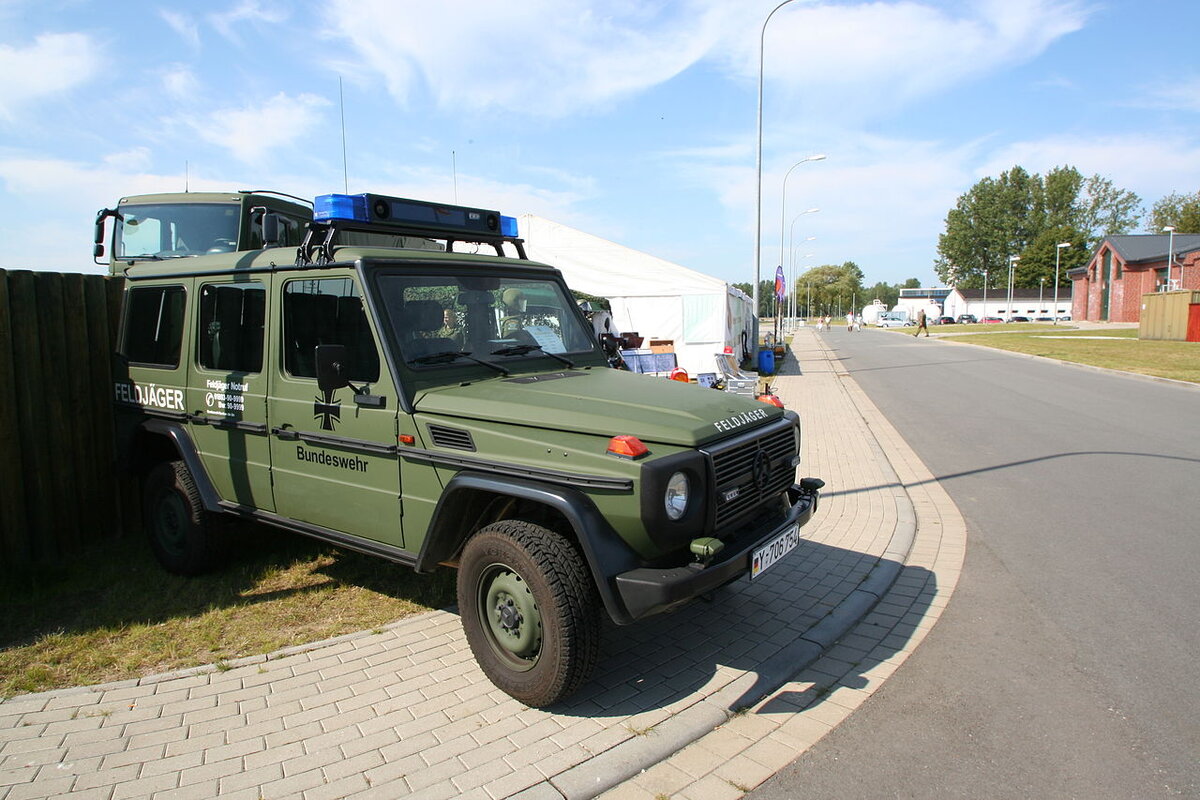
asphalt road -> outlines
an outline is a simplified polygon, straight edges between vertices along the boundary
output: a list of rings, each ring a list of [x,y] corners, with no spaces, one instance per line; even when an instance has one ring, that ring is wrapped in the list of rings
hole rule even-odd
[[[1200,797],[1200,391],[890,332],[835,329],[824,334],[860,386],[903,435],[958,505],[968,524],[965,570],[950,606],[925,643],[867,704],[796,761],[748,796],[758,799],[843,797],[1098,798]]]

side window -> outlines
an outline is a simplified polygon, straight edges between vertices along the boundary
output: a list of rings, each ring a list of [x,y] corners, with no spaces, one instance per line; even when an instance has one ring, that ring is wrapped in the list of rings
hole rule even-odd
[[[121,354],[131,363],[175,369],[179,365],[183,328],[185,289],[181,286],[132,287],[127,295],[125,327]]]
[[[371,383],[379,379],[379,358],[357,285],[349,278],[292,281],[287,283],[283,295],[283,325],[284,369],[294,377],[316,378],[314,347],[324,344],[343,344],[347,349],[351,382]]]
[[[262,371],[265,306],[265,289],[260,282],[230,284],[207,284],[200,289],[200,310],[198,322],[198,350],[197,359],[201,367],[228,372],[254,373]]]

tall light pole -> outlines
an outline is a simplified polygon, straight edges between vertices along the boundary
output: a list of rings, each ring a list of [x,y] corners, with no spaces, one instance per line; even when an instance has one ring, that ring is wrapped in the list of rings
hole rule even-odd
[[[1008,294],[1007,299],[1006,322],[1011,322],[1012,316],[1013,283],[1015,263],[1020,260],[1020,256],[1009,256],[1008,283]]]
[[[758,343],[758,312],[761,265],[762,186],[762,119],[765,36],[766,27],[773,15],[781,8],[794,0],[783,0],[765,18],[760,32],[759,71],[757,106],[756,186],[755,254],[754,259],[755,267],[752,287],[753,303],[753,350],[757,353]]]
[[[1062,249],[1071,246],[1071,242],[1063,242],[1056,245],[1056,259],[1055,282],[1054,304],[1053,315],[1054,319],[1053,324],[1057,326],[1058,316],[1058,300],[1059,272],[1060,258]]]
[[[802,216],[806,214],[820,212],[819,208],[814,207],[800,213],[795,216],[790,226],[789,239],[789,253],[793,245],[794,227],[797,220]],[[791,285],[795,286],[796,277],[795,268],[795,260],[794,253],[792,253],[791,264]],[[783,259],[782,250],[781,251],[781,264]],[[816,237],[809,237],[809,241]],[[781,248],[782,246],[782,234],[781,236]]]
[[[988,271],[985,267],[983,271],[984,276],[983,299],[983,312],[980,321],[985,322],[988,315],[987,312],[987,301],[988,279]]]
[[[825,160],[826,155],[822,154],[815,154],[802,159],[791,166],[785,174],[782,185],[780,231],[779,264],[785,268],[784,231],[786,200],[786,190],[787,180],[793,170],[800,165],[808,162]],[[820,209],[810,209],[809,214]]]
[[[1169,250],[1166,268],[1166,275],[1164,287],[1164,291],[1169,291],[1171,283],[1171,268],[1173,260],[1173,238],[1175,230],[1175,226],[1164,226],[1162,230],[1169,233]]]

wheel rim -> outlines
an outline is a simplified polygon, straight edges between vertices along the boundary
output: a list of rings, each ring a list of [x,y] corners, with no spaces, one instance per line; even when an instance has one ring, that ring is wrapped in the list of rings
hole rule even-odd
[[[528,585],[516,571],[506,565],[496,564],[484,571],[480,578],[477,595],[480,615],[490,647],[515,670],[523,671],[533,668],[539,658],[542,640],[542,620],[539,608]]]
[[[168,491],[161,494],[155,509],[154,530],[156,538],[163,550],[171,556],[181,556],[186,548],[186,523],[187,511],[182,500],[175,492]]]

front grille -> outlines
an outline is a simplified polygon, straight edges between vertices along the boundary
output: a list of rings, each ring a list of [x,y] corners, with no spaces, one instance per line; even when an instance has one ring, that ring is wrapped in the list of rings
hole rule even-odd
[[[735,524],[767,501],[776,498],[795,482],[794,459],[796,455],[793,427],[790,423],[775,425],[763,432],[739,438],[729,445],[707,448],[714,469],[717,531]]]
[[[431,440],[436,445],[440,447],[474,452],[476,449],[469,431],[438,425],[430,424],[428,428]]]

